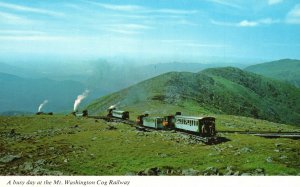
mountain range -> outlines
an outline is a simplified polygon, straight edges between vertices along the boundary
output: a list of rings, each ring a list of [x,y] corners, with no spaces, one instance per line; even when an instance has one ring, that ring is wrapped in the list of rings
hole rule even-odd
[[[79,109],[85,105],[102,96],[106,95],[107,99],[112,97],[111,93],[116,92],[122,89],[130,90],[125,99],[125,105],[132,104],[132,100],[145,98],[161,102],[179,104],[186,100],[196,102],[196,106],[201,106],[212,112],[251,116],[274,121],[283,120],[282,122],[295,122],[297,108],[299,101],[293,95],[298,92],[291,84],[297,86],[299,79],[299,60],[285,59],[246,67],[239,64],[231,64],[237,67],[244,68],[245,71],[233,68],[209,69],[229,65],[218,63],[214,64],[184,63],[176,62],[152,64],[113,63],[103,60],[92,62],[73,63],[39,65],[28,67],[24,65],[16,66],[0,63],[0,80],[1,84],[0,97],[0,111],[4,115],[11,114],[36,112],[37,108],[46,98],[49,102],[44,109],[50,111],[57,112],[70,111],[77,96],[86,89],[90,90],[89,96],[84,100]],[[142,81],[152,81],[154,76],[161,76],[163,80],[151,82],[149,88],[143,86],[134,90],[129,87]],[[267,78],[250,73],[249,71],[261,74]],[[285,82],[277,81],[273,79],[281,80]],[[285,72],[280,75],[280,71]]]
[[[38,63],[31,62],[15,64],[0,63],[0,80],[1,84],[0,99],[0,111],[3,115],[12,114],[22,114],[30,112],[36,112],[38,106],[44,99],[50,100],[45,109],[56,112],[60,112],[69,111],[76,97],[86,89],[90,90],[88,97],[83,101],[82,105],[86,104],[99,97],[127,87],[134,84],[160,74],[171,71],[199,71],[208,67],[213,67],[221,65],[219,64],[181,63],[177,62],[141,65],[129,63],[111,63],[105,60],[87,62],[79,62],[47,63],[42,62]]]
[[[9,111],[14,111],[14,113],[18,113],[18,111],[21,113],[33,112],[37,111],[38,107],[44,100],[48,100],[50,102],[45,106],[45,110],[48,111],[56,112],[57,110],[62,111],[72,111],[74,101],[76,98],[85,88],[83,84],[73,81],[58,81],[52,80],[45,78],[35,79],[23,78],[10,74],[0,73],[0,83],[1,87],[0,92],[0,112],[5,112],[9,115]]]
[[[162,104],[167,104],[191,107],[198,106],[204,108],[212,113],[228,114],[246,116],[278,122],[300,125],[300,89],[286,83],[268,78],[249,72],[244,71],[240,69],[231,67],[224,68],[214,68],[206,69],[197,73],[185,72],[172,72],[163,74],[139,83],[115,93],[100,98],[89,105],[87,109],[93,113],[99,113],[111,105],[116,104],[120,107],[125,109],[143,103],[147,103],[158,102]],[[157,105],[159,111],[160,105]],[[148,110],[146,107],[144,110]]]
[[[249,66],[244,70],[248,71],[272,78],[279,80],[285,81],[299,88],[300,86],[300,60],[290,59],[283,59],[281,60],[275,61],[259,64]]]

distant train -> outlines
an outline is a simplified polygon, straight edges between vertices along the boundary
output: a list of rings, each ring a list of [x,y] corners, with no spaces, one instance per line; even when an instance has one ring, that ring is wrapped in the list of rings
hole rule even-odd
[[[42,112],[37,112],[36,115],[53,115],[53,112],[46,113]]]
[[[88,110],[83,110],[82,113],[78,112],[78,111],[70,113],[77,117],[88,117]]]
[[[129,119],[129,112],[127,111],[116,110],[116,108],[112,107],[114,108],[109,108],[108,111],[107,117],[113,117],[122,119],[127,120]]]

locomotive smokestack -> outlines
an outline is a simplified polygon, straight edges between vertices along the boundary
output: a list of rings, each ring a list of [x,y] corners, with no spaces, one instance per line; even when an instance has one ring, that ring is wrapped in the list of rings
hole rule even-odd
[[[89,90],[85,90],[82,94],[77,96],[77,98],[74,103],[74,109],[73,109],[75,113],[77,109],[82,100],[86,98],[88,96]]]
[[[44,105],[48,103],[48,100],[44,100],[43,103],[40,104],[38,108],[38,112],[41,112],[41,108],[42,109]]]

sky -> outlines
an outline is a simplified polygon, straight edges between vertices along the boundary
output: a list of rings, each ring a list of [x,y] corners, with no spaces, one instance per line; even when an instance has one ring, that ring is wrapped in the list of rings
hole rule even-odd
[[[179,59],[196,60],[208,58],[225,59],[235,58],[242,59],[268,59],[273,60],[285,58],[293,58],[300,59],[300,1],[296,0],[169,0],[28,0],[0,0],[0,59],[17,60],[24,58],[47,57],[47,59],[59,57],[72,57],[80,59],[122,56],[136,58],[159,58],[173,60]]]

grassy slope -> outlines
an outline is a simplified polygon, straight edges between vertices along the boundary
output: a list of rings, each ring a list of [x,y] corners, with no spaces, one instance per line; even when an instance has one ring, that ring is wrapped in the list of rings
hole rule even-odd
[[[300,124],[300,115],[298,111],[300,111],[300,90],[288,84],[273,80],[251,73],[245,72],[236,68],[217,68],[213,69],[208,69],[199,73],[168,73],[142,82],[133,86],[98,99],[87,107],[93,113],[101,113],[109,106],[117,103],[120,108],[125,106],[129,107],[136,104],[143,105],[147,104],[152,105],[151,103],[155,101],[165,104],[169,104],[181,106],[192,107],[199,106],[207,112],[225,114],[240,115],[270,120],[270,121],[296,124]],[[145,105],[143,110],[149,110]],[[165,109],[160,108],[161,112]]]
[[[180,171],[188,169],[197,170],[199,175],[203,175],[208,167],[215,167],[221,175],[227,174],[227,166],[232,166],[233,173],[239,170],[239,174],[246,173],[252,173],[259,168],[267,175],[299,175],[300,171],[299,167],[300,141],[288,139],[266,139],[249,135],[227,134],[221,135],[231,140],[221,144],[209,146],[199,143],[189,143],[189,140],[176,133],[160,131],[140,133],[128,125],[115,123],[108,123],[100,120],[76,118],[71,116],[34,116],[30,117],[0,117],[0,130],[1,134],[0,143],[1,152],[0,159],[9,154],[18,155],[22,157],[7,163],[0,163],[0,175],[55,175],[59,174],[70,175],[117,175],[136,174],[147,169],[156,167],[173,169],[175,175],[181,175]],[[250,129],[258,126],[265,130],[300,131],[294,126],[279,124],[243,117],[220,115],[217,122],[218,129],[227,130]],[[8,136],[12,128],[19,134],[13,137]],[[117,130],[107,130],[108,125],[116,126]],[[30,163],[34,166],[30,169],[23,166]],[[183,111],[193,114],[195,110]],[[170,109],[177,110],[176,106]],[[271,162],[266,161],[271,158]]]
[[[300,124],[300,90],[294,87],[284,83],[266,78],[252,73],[245,72],[235,68],[222,68],[218,69],[208,69],[203,72],[220,80],[221,84],[219,88],[224,90],[218,90],[221,97],[218,102],[222,103],[220,108],[227,104],[228,107],[224,110],[227,113],[238,115],[240,114],[277,122],[292,123],[297,125]],[[214,105],[217,102],[213,101]]]
[[[300,60],[284,59],[280,60],[271,62],[254,65],[245,68],[245,70],[269,77],[274,78],[278,80],[283,80],[288,82],[298,87],[300,87]]]

